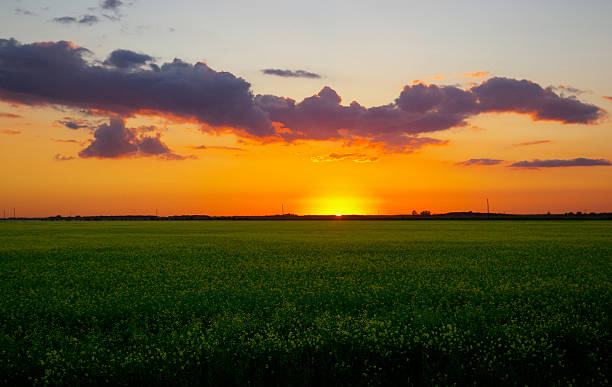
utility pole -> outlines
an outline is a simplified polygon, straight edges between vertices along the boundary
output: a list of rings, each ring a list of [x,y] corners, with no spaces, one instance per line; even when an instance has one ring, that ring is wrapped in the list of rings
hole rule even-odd
[[[490,217],[489,203],[489,199],[488,198],[486,199],[487,205],[487,219],[491,218]]]
[[[16,219],[16,212],[14,207],[13,210],[13,219]]]
[[[158,210],[156,207],[155,212],[155,217],[158,217]]]
[[[282,210],[281,211],[281,215],[284,215],[284,204],[281,205]]]

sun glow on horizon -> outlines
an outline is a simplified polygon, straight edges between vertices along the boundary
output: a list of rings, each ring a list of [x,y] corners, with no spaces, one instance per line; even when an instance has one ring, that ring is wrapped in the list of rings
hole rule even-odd
[[[304,206],[304,213],[315,215],[333,215],[337,217],[341,217],[344,215],[364,215],[376,213],[373,201],[365,198],[355,197],[342,197],[323,197],[306,199],[306,202]]]

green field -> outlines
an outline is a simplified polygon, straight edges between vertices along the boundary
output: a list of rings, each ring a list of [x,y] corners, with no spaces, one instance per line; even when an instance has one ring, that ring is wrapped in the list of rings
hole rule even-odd
[[[0,222],[0,384],[66,384],[341,385],[464,384],[496,385],[609,384],[612,347],[612,222],[594,221],[529,222],[443,221],[210,221],[200,222]]]

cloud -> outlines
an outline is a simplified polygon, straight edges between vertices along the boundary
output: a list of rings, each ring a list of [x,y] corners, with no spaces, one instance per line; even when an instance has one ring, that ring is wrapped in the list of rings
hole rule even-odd
[[[240,151],[244,151],[244,148],[225,146],[212,146],[200,145],[198,146],[192,146],[188,147],[191,149],[198,150],[223,150]]]
[[[22,133],[20,130],[0,130],[0,134],[11,135],[18,135]]]
[[[488,71],[478,71],[476,72],[456,73],[455,76],[458,77],[479,78],[483,78],[487,76],[487,75],[491,73]]]
[[[521,168],[534,169],[543,168],[564,167],[587,166],[608,166],[612,165],[610,161],[602,159],[576,158],[574,159],[565,160],[561,159],[557,159],[543,160],[535,159],[531,161],[522,161],[511,164],[510,167]]]
[[[54,22],[62,24],[67,24],[76,23],[77,21],[77,19],[73,17],[65,16],[63,17],[57,17],[53,19]]]
[[[57,154],[54,156],[54,160],[59,161],[66,161],[73,160],[76,158],[72,156],[67,156],[59,154]]]
[[[68,128],[73,130],[77,130],[83,128],[89,128],[89,124],[82,122],[83,121],[74,120],[69,117],[65,117],[65,120],[61,120],[55,121],[58,123]]]
[[[525,142],[514,144],[513,145],[514,147],[525,146],[537,145],[544,144],[549,144],[554,142],[550,140],[536,140],[534,141]]]
[[[551,89],[555,91],[559,91],[562,95],[566,92],[570,94],[571,95],[578,95],[586,93],[589,93],[589,91],[576,88],[569,85],[567,85],[561,84],[561,85],[554,87],[556,86],[551,86]]]
[[[115,67],[121,69],[131,69],[139,67],[154,59],[150,56],[145,54],[141,54],[128,50],[120,49],[112,52],[109,56],[104,62],[104,64],[110,66]]]
[[[57,23],[64,24],[76,24],[93,25],[99,21],[98,17],[94,15],[83,15],[78,19],[74,17],[65,16],[63,17],[57,17],[51,20]]]
[[[110,68],[88,63],[82,56],[90,51],[65,41],[27,44],[22,45],[13,40],[0,40],[0,99],[30,105],[60,105],[125,116],[136,114],[164,114],[183,119],[191,119],[207,126],[240,130],[251,136],[260,137],[272,136],[276,133],[267,115],[255,102],[248,82],[229,73],[215,71],[201,61],[192,66],[178,59],[157,68],[127,72],[121,69]]]
[[[136,130],[126,127],[123,118],[113,117],[108,124],[102,124],[94,131],[94,140],[90,142],[88,146],[79,152],[80,158],[107,158],[111,159],[127,157],[139,157],[156,156],[161,159],[168,160],[183,160],[187,157],[175,154],[161,141],[161,136],[158,132],[155,136],[137,135]]]
[[[36,14],[36,13],[29,10],[20,8],[16,8],[14,11],[15,16],[16,15],[31,16],[35,16]]]
[[[0,113],[0,118],[14,118],[14,119],[18,118],[22,118],[22,116],[16,114],[8,113]]]
[[[426,77],[427,79],[438,80],[443,80],[448,78],[448,76],[444,75],[432,75],[434,76],[430,76]]]
[[[103,0],[100,5],[102,9],[109,10],[118,10],[118,9],[123,3],[122,1],[118,0]]]
[[[604,112],[599,107],[581,102],[573,97],[563,97],[558,95],[550,88],[545,89],[533,82],[526,80],[518,80],[494,77],[469,90],[479,99],[479,107],[481,112],[512,112],[530,115],[535,120],[545,120],[556,121],[568,124],[573,123],[594,123],[603,116]]]
[[[76,144],[83,145],[83,142],[77,140],[71,139],[59,139],[51,138],[50,140],[57,143],[72,143]]]
[[[105,67],[94,61],[88,61],[90,51],[66,41],[25,44],[12,40],[0,40],[0,100],[29,105],[58,105],[89,110],[94,114],[126,117],[136,115],[163,115],[171,119],[192,121],[201,124],[204,131],[217,130],[232,131],[242,138],[250,138],[261,142],[307,140],[335,140],[350,141],[364,139],[374,144],[381,143],[388,152],[410,152],[421,146],[446,143],[446,141],[422,136],[427,133],[467,126],[469,119],[483,113],[500,112],[526,114],[535,120],[547,120],[570,124],[594,124],[605,115],[605,111],[596,106],[582,102],[574,97],[559,96],[550,88],[543,88],[532,81],[494,77],[468,89],[451,86],[428,85],[416,83],[405,86],[398,97],[386,105],[366,107],[354,101],[344,106],[338,92],[326,86],[318,93],[299,102],[289,98],[272,95],[253,95],[248,82],[227,72],[216,71],[201,61],[192,65],[177,59],[159,66],[150,62],[150,56],[131,52],[119,54],[117,62],[110,56]],[[148,62],[150,67],[139,67]]]
[[[346,160],[350,160],[354,162],[363,163],[375,162],[380,158],[370,156],[360,153],[329,153],[328,155],[316,156],[311,157],[311,161],[316,163],[323,162],[329,162]]]
[[[481,165],[486,166],[497,165],[503,162],[505,160],[496,159],[484,158],[480,158],[478,159],[471,159],[461,162],[456,163],[455,165],[464,166]]]
[[[293,71],[294,70],[271,69],[263,69],[262,72],[267,75],[274,75],[283,77],[306,78],[318,79],[321,78],[321,75],[303,70],[299,70]]]

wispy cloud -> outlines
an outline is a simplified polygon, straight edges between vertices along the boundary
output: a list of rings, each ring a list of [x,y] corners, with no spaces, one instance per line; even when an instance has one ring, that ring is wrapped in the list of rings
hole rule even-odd
[[[531,141],[514,144],[513,145],[514,147],[527,146],[545,144],[550,144],[554,142],[550,140],[534,140],[536,141]]]
[[[470,166],[477,165],[488,166],[497,165],[503,162],[504,160],[497,159],[483,158],[474,158],[476,159],[471,159],[461,162],[456,163],[455,165],[462,166]]]
[[[522,161],[511,164],[510,167],[531,169],[565,167],[572,167],[605,166],[610,166],[612,164],[609,160],[601,159],[577,158],[573,159],[554,159],[544,160],[536,159],[529,161]]]
[[[11,135],[18,135],[22,133],[20,130],[0,130],[0,134]]]
[[[79,18],[69,16],[57,17],[51,20],[54,22],[67,25],[70,24],[93,25],[99,21],[98,17],[94,15],[84,15]]]
[[[321,78],[321,75],[303,70],[298,70],[292,71],[294,70],[271,69],[263,69],[262,72],[267,75],[274,75],[282,77],[303,78],[307,78],[316,79]]]
[[[59,139],[51,138],[50,140],[57,143],[69,143],[81,145],[84,145],[84,142],[72,139]]]
[[[17,8],[14,10],[14,14],[16,15],[29,16],[33,16],[38,15],[34,12],[26,9],[21,8]]]
[[[59,154],[57,154],[54,156],[54,160],[59,161],[67,161],[76,159],[76,157],[63,155]]]
[[[14,119],[18,118],[22,118],[22,116],[20,115],[9,113],[0,113],[0,118],[14,118]]]
[[[199,150],[219,150],[238,151],[244,151],[244,149],[243,148],[227,146],[212,146],[200,145],[198,146],[189,146],[190,149]]]
[[[330,153],[326,155],[316,156],[311,157],[311,161],[316,163],[323,162],[330,162],[346,160],[350,160],[354,162],[361,163],[367,163],[374,162],[378,161],[379,157],[369,156],[364,154],[358,153]]]
[[[91,125],[83,121],[73,119],[69,117],[64,117],[64,120],[60,120],[56,121],[57,123],[62,125],[68,128],[73,130],[77,130],[83,128],[89,128],[90,126]]]
[[[456,73],[455,76],[458,77],[479,78],[483,78],[490,74],[490,72],[488,71],[476,71],[478,72],[474,72]]]

